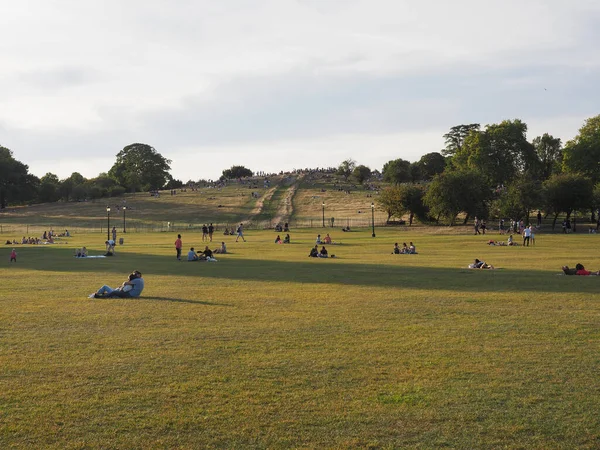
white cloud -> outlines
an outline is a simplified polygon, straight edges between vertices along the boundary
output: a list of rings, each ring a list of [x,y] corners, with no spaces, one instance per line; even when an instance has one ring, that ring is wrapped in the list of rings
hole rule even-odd
[[[250,152],[254,161],[264,166],[279,162],[260,150],[278,145],[292,149],[308,148],[299,155],[311,156],[310,149],[338,156],[340,136],[383,143],[369,152],[367,165],[380,165],[389,153],[397,136],[410,136],[410,147],[431,151],[429,141],[433,129],[440,137],[450,126],[465,122],[498,122],[505,118],[521,117],[534,129],[538,123],[556,127],[566,140],[577,132],[563,124],[563,117],[585,118],[598,113],[597,79],[600,74],[600,56],[598,52],[600,3],[593,0],[545,0],[489,2],[462,0],[452,2],[389,0],[233,0],[225,2],[182,0],[77,2],[73,0],[5,2],[0,17],[0,142],[33,168],[64,161],[57,169],[66,169],[74,157],[94,168],[102,158],[89,165],[87,159],[112,154],[133,141],[147,142],[174,159],[174,176],[181,178],[192,177],[194,172],[174,157],[192,148],[218,155],[222,147],[243,154]],[[217,172],[201,176],[216,177],[229,161],[216,159]],[[311,160],[294,162],[298,167],[311,165]]]

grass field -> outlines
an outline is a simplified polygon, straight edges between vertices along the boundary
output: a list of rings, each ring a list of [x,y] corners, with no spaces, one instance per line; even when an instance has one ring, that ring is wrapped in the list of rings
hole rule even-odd
[[[72,250],[85,244],[93,254],[102,253],[104,234],[77,234],[64,245],[17,247],[18,263],[8,264],[9,245],[2,248],[0,298],[0,448],[541,448],[600,448],[600,353],[600,277],[557,277],[561,265],[580,262],[597,271],[599,235],[538,235],[535,248],[489,247],[481,236],[439,234],[424,228],[404,231],[378,229],[374,239],[368,230],[331,234],[340,244],[328,248],[338,258],[325,260],[306,258],[316,234],[333,230],[292,230],[292,245],[275,245],[273,231],[248,231],[246,244],[226,236],[229,252],[214,263],[176,262],[173,249],[174,233],[128,233],[113,259],[74,259]],[[139,299],[89,300],[86,295],[103,284],[118,285],[133,268],[143,272],[147,287]],[[393,242],[415,241],[419,255],[391,255]],[[464,269],[475,256],[501,268],[492,272]],[[202,247],[201,234],[183,233],[184,247]]]

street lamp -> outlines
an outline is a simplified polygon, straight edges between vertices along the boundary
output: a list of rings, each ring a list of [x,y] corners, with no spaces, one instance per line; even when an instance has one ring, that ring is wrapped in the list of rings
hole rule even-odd
[[[108,206],[106,207],[107,217],[107,240],[110,240],[110,207]]]
[[[374,210],[375,206],[374,203],[371,203],[372,215],[372,237],[376,237],[375,233],[374,220]]]
[[[122,207],[123,211],[123,233],[126,233],[126,211],[127,207],[125,206]]]
[[[322,227],[325,228],[325,204],[326,203],[322,202]]]

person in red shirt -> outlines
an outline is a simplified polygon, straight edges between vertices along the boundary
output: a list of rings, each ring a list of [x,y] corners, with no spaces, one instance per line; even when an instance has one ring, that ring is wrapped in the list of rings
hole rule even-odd
[[[181,236],[179,233],[177,239],[175,242],[175,247],[177,256],[177,260],[181,260],[181,255],[182,243]]]
[[[10,255],[10,262],[13,262],[13,260],[16,264],[16,259],[17,255],[16,250],[13,248]]]
[[[576,275],[580,275],[584,276],[591,275],[599,275],[600,273],[600,271],[596,272],[593,272],[586,270],[582,264],[577,264],[576,267]]]

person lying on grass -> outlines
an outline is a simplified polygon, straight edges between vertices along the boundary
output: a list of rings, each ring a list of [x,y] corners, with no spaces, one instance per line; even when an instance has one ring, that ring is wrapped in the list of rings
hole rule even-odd
[[[600,270],[595,272],[593,272],[586,270],[584,266],[582,264],[578,263],[579,264],[576,264],[575,268],[570,268],[567,266],[563,266],[562,268],[563,272],[567,275],[578,275],[582,276],[595,275],[597,276],[600,275]]]
[[[473,263],[468,266],[468,268],[473,269],[494,269],[494,267],[493,266],[488,264],[483,261],[478,260],[480,259],[475,259]]]
[[[98,291],[89,295],[89,298],[112,298],[116,297],[123,298],[135,298],[140,296],[144,288],[144,280],[141,273],[136,270],[129,275],[128,280],[123,283],[119,288],[113,289],[106,285],[102,286]]]

